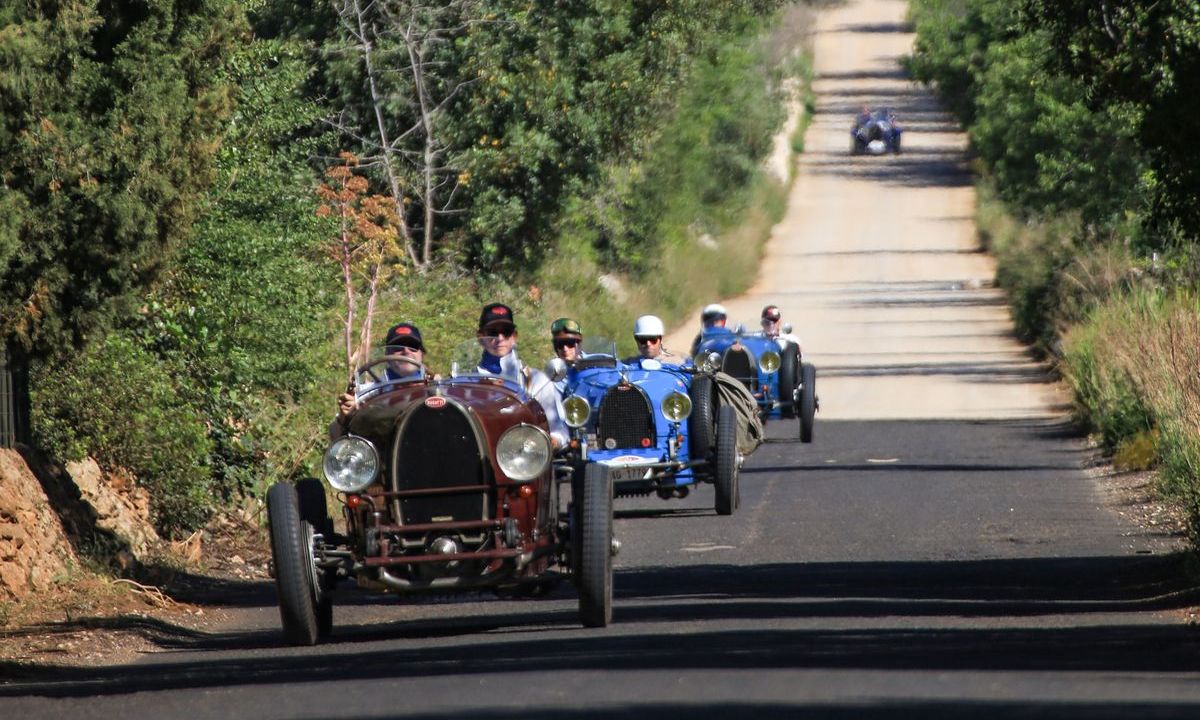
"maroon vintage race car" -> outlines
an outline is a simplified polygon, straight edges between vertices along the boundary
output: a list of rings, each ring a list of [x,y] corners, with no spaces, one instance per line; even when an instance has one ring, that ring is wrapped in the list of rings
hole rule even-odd
[[[569,576],[578,588],[580,620],[587,626],[607,626],[612,616],[612,485],[606,474],[591,471],[574,482],[576,492],[560,492],[573,484],[569,462],[555,461],[543,408],[525,390],[522,379],[482,374],[472,363],[456,364],[447,378],[432,378],[423,366],[401,356],[387,356],[360,368],[356,392],[359,404],[325,454],[323,473],[342,505],[344,532],[336,530],[327,510],[325,490],[317,480],[275,484],[269,491],[267,500],[275,575],[284,635],[290,644],[310,645],[331,632],[334,589],[340,579],[354,578],[359,587],[403,594],[489,590],[517,593],[540,591]]]

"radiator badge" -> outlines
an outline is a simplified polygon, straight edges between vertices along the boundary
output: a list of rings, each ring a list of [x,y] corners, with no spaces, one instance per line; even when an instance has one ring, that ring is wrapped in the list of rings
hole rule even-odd
[[[425,399],[424,404],[431,409],[440,409],[444,408],[446,404],[446,400],[444,397],[436,396],[432,396]]]

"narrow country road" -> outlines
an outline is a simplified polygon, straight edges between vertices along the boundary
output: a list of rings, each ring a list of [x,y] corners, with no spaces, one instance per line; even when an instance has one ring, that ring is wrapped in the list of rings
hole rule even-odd
[[[818,366],[821,419],[924,418],[1025,418],[1059,414],[1065,400],[1015,340],[1002,292],[991,287],[995,263],[980,249],[974,226],[975,193],[966,164],[966,136],[930,93],[907,80],[898,60],[911,51],[913,37],[904,23],[907,3],[894,0],[861,0],[822,12],[815,42],[817,103],[784,219],[773,231],[757,283],[744,297],[722,300],[730,312],[730,321],[756,330],[762,306],[777,303],[801,340],[806,360]],[[854,116],[864,107],[894,107],[904,131],[903,155],[850,156],[850,129]],[[687,349],[698,329],[698,317],[667,337],[667,347]]]
[[[717,517],[707,485],[684,500],[619,499],[615,530],[624,547],[616,562],[614,625],[598,630],[578,626],[574,590],[565,585],[539,601],[472,597],[402,603],[376,595],[339,591],[333,636],[313,649],[281,644],[273,587],[265,582],[234,585],[214,610],[229,619],[218,631],[199,633],[146,628],[160,648],[132,665],[48,670],[0,685],[0,714],[7,718],[470,718],[525,720],[730,717],[748,718],[1200,718],[1200,638],[1184,618],[1197,595],[1182,585],[1173,541],[1132,524],[1088,466],[1092,454],[1064,420],[1061,392],[1013,338],[1002,296],[990,285],[993,267],[974,241],[972,181],[964,166],[965,140],[928,93],[905,80],[897,61],[911,46],[903,1],[858,0],[823,10],[816,42],[818,103],[786,217],[776,229],[757,285],[744,297],[724,300],[735,320],[755,324],[762,304],[778,303],[802,339],[806,358],[818,366],[821,407],[813,444],[798,443],[795,422],[772,421],[765,444],[743,466],[741,508],[731,517]],[[894,106],[907,132],[903,156],[849,157],[849,123],[861,104]],[[686,347],[697,329],[695,322],[675,332],[667,346]]]

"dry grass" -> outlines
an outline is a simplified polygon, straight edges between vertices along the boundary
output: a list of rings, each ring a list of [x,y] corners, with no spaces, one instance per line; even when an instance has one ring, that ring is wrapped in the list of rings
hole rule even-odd
[[[1112,431],[1121,435],[1115,444],[1116,456],[1129,465],[1137,465],[1149,454],[1161,465],[1163,490],[1183,500],[1190,513],[1194,539],[1200,540],[1200,351],[1200,296],[1193,292],[1179,291],[1171,293],[1155,288],[1144,288],[1116,296],[1092,313],[1088,321],[1067,335],[1066,375],[1074,382],[1094,425],[1116,428]],[[1132,400],[1141,405],[1153,428],[1121,427],[1113,418],[1127,408]]]

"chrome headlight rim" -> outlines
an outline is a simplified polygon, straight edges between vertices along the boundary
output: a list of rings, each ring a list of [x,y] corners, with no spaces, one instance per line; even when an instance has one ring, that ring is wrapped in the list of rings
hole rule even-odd
[[[673,422],[679,422],[687,418],[690,414],[692,410],[692,402],[690,398],[687,394],[677,391],[673,391],[664,396],[660,404],[660,408],[664,416],[669,420]]]
[[[774,373],[779,370],[781,363],[781,358],[778,352],[770,350],[765,350],[759,357],[758,364],[761,371],[765,373]]]
[[[337,492],[352,493],[361,492],[378,478],[380,469],[380,458],[377,450],[369,440],[355,435],[347,435],[334,441],[327,450],[323,459],[322,470],[327,483]]]
[[[552,445],[549,435],[540,427],[523,423],[511,427],[502,434],[496,444],[496,461],[501,470],[509,480],[520,483],[529,482],[541,476],[548,468],[552,459]]]
[[[564,412],[564,419],[567,425],[572,428],[579,428],[585,426],[590,417],[591,411],[590,403],[584,398],[576,394],[572,394],[563,400]]]
[[[720,367],[721,361],[720,356],[717,352],[700,353],[696,361],[697,368],[703,372],[708,373],[716,372]]]

